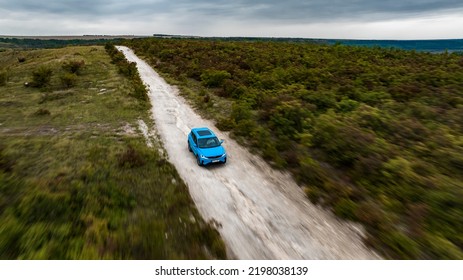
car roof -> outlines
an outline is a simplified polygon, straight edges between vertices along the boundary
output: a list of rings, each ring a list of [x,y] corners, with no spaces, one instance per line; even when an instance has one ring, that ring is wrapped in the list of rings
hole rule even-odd
[[[200,127],[202,128],[193,128],[192,131],[193,132],[199,137],[197,138],[207,138],[215,136],[215,135],[209,128],[205,127]]]

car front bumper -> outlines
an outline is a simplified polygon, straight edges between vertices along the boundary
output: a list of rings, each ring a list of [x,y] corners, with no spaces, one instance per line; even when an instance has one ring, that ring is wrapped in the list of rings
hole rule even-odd
[[[217,163],[225,163],[227,159],[227,156],[225,155],[223,155],[219,157],[201,157],[202,164],[205,165]]]

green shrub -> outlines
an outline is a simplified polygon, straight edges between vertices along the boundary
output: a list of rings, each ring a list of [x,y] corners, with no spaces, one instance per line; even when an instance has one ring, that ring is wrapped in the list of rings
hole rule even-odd
[[[384,222],[384,215],[380,205],[379,205],[373,201],[362,201],[357,207],[355,212],[356,220],[360,221],[370,229],[377,229],[381,227],[381,223]]]
[[[233,119],[221,116],[216,123],[217,128],[218,128],[223,131],[229,131],[233,129],[236,125],[236,124]]]
[[[322,196],[322,195],[319,189],[315,187],[311,187],[307,186],[304,188],[304,192],[308,198],[309,198],[311,202],[316,204],[319,203]]]
[[[216,228],[215,230],[215,226],[214,224],[210,222],[210,223],[202,227],[202,228],[199,234],[199,239],[204,242],[209,244],[210,249],[211,248],[213,255],[219,258],[220,259],[225,259],[226,257],[226,248],[224,243],[220,238],[219,239],[220,235]]]
[[[53,72],[52,69],[49,68],[45,66],[41,66],[41,67],[34,71],[33,70],[32,76],[33,74],[31,86],[39,88],[42,88],[47,86],[50,85],[51,80]]]
[[[74,87],[77,83],[77,75],[73,73],[64,73],[64,74],[60,76],[61,84],[62,82],[63,87],[68,88]]]
[[[226,79],[230,79],[231,78],[231,74],[226,71],[222,70],[205,70],[201,76],[201,80],[204,85],[208,87],[217,87],[221,86]]]
[[[35,223],[39,222],[50,223],[67,220],[71,210],[69,207],[70,197],[66,194],[57,194],[40,191],[28,193],[21,201],[17,209],[18,214],[20,218],[28,223]]]
[[[42,116],[49,115],[51,114],[49,110],[41,108],[42,109],[38,109],[34,114],[38,116]]]
[[[425,246],[426,250],[425,249],[427,256],[425,257],[429,259],[452,260],[463,260],[463,254],[460,249],[447,239],[441,236],[433,235],[428,234],[423,245]]]
[[[244,102],[236,102],[232,104],[232,109],[231,118],[237,123],[242,122],[240,121],[250,120],[252,115],[251,107],[248,103]]]
[[[313,186],[317,188],[323,189],[325,184],[327,175],[318,162],[308,156],[300,160],[300,167],[299,172],[297,175],[297,179],[302,182],[308,185]]]
[[[6,71],[0,71],[0,86],[5,86],[8,80],[8,76]]]
[[[133,86],[134,90],[132,94],[132,96],[141,101],[146,101],[150,98],[148,98],[146,86],[141,82],[137,81],[139,80],[134,80],[133,82]]]
[[[126,150],[122,153],[120,154],[118,159],[118,163],[120,167],[126,167],[130,168],[139,167],[145,165],[146,162],[142,154],[136,150],[136,149],[131,146],[128,146]]]
[[[372,151],[373,144],[375,143],[375,135],[363,129],[360,129],[358,126],[347,123],[348,121],[336,116],[336,117],[331,114],[326,114],[319,117],[314,128],[314,144],[325,152],[326,152],[331,162],[338,166],[352,166],[360,157],[369,155]]]
[[[209,94],[207,92],[203,97],[203,103],[208,104],[210,102],[211,98]]]
[[[83,68],[85,65],[85,61],[81,60],[82,61],[73,60],[75,61],[71,61],[63,63],[62,68],[66,71],[70,73],[78,75],[82,73],[81,72]]]
[[[309,91],[304,97],[303,95],[303,99],[311,103],[312,104],[316,105],[319,110],[326,110],[332,108],[336,108],[336,99],[334,94],[330,92],[313,91]]]
[[[0,181],[2,178],[2,176],[1,172],[11,172],[15,163],[15,161],[12,156],[6,154],[4,150],[5,150],[4,146],[2,145],[0,145]],[[0,192],[2,189],[0,186]],[[5,185],[1,186],[3,187],[5,187]]]
[[[360,104],[359,102],[349,99],[344,99],[337,104],[338,110],[339,111],[344,113],[354,111]]]
[[[367,92],[362,92],[358,93],[357,101],[360,101],[372,106],[375,106],[383,103],[387,100],[391,100],[391,96],[389,93],[380,91],[380,92],[373,91],[369,91]]]
[[[413,240],[404,234],[398,231],[392,231],[394,232],[382,233],[380,236],[380,238],[384,243],[387,248],[386,251],[390,254],[393,259],[416,259],[419,254],[419,247],[417,243]]]
[[[287,137],[290,139],[295,140],[297,134],[302,132],[304,128],[304,122],[307,118],[311,117],[311,113],[305,109],[303,104],[299,101],[295,100],[291,100],[293,101],[282,102],[275,107],[268,123],[269,127],[277,137],[281,138],[283,137]]]
[[[351,220],[355,220],[357,218],[356,217],[355,213],[357,209],[357,205],[356,203],[349,199],[341,199],[340,201],[335,204],[334,208],[335,214],[343,218],[346,218]]]
[[[20,251],[20,241],[25,225],[18,220],[14,217],[8,217],[8,219],[2,219],[2,225],[0,228],[0,259],[4,260],[9,259],[16,259],[18,254]]]
[[[238,122],[234,130],[233,131],[235,135],[242,136],[247,136],[251,135],[254,130],[257,129],[257,124],[252,120],[243,120],[239,122]]]
[[[222,88],[223,86],[223,97],[226,97],[239,98],[246,92],[246,88],[238,83],[228,78],[223,82]]]

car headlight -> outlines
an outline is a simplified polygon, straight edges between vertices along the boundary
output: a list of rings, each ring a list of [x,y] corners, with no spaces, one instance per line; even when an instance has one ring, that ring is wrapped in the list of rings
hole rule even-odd
[[[207,157],[203,155],[199,156],[204,159],[207,159]]]
[[[228,154],[225,153],[220,157],[224,157]]]

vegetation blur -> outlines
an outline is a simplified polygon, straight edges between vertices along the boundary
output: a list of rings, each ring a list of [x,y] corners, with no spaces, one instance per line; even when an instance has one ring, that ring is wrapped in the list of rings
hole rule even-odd
[[[4,46],[0,54],[0,259],[205,259],[226,258],[224,245],[217,231],[200,217],[184,183],[164,155],[162,146],[154,135],[149,137],[154,146],[149,148],[137,125],[141,120],[153,127],[149,112],[146,91],[133,64],[128,63],[112,44],[104,46],[78,46],[55,49],[10,49]]]
[[[328,45],[305,42],[248,41],[153,38],[132,40],[124,42],[162,73],[168,81],[179,86],[183,95],[207,117],[213,119],[221,130],[231,131],[232,136],[278,168],[289,170],[304,189],[310,201],[331,209],[337,216],[363,224],[367,230],[366,243],[389,259],[463,259],[463,55],[457,52],[436,53],[408,51],[391,48],[345,46],[340,44]]]

